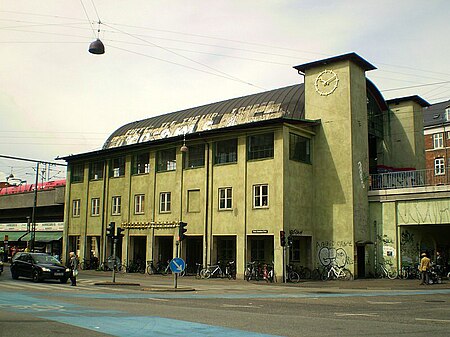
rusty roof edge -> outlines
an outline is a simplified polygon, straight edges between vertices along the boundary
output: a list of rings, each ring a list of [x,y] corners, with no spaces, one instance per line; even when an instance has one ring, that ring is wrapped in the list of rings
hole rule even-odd
[[[226,133],[230,131],[236,131],[240,129],[251,129],[260,126],[283,123],[286,122],[300,124],[304,124],[310,126],[315,126],[320,125],[321,121],[320,119],[315,120],[291,118],[287,117],[281,117],[274,119],[270,119],[243,124],[230,126],[225,128],[200,131],[187,135],[186,139],[191,140],[198,136],[199,138],[213,134],[219,134]],[[173,137],[153,140],[121,146],[77,154],[70,154],[72,155],[56,158],[59,160],[64,160],[68,162],[76,160],[80,160],[97,156],[103,156],[114,155],[117,153],[125,151],[139,151],[139,148],[150,145],[159,145],[170,141],[171,143],[183,140],[183,135],[178,135]]]

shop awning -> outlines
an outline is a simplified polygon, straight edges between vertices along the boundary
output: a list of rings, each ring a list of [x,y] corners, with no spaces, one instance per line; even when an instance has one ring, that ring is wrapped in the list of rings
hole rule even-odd
[[[57,232],[35,232],[35,241],[38,242],[49,242],[61,239],[63,233],[59,231]],[[17,241],[22,236],[21,241],[23,242],[30,241],[31,239],[31,233],[21,232],[1,232],[0,235],[0,241],[4,241],[5,235],[8,235],[8,241],[12,242]],[[22,235],[26,234],[25,236]]]

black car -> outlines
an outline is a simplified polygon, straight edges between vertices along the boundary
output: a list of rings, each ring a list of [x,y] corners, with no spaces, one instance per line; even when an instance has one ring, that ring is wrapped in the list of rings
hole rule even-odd
[[[12,278],[17,279],[21,277],[31,278],[35,282],[39,282],[45,279],[59,279],[61,283],[66,283],[70,275],[70,269],[62,264],[54,257],[48,254],[42,253],[33,253],[21,252],[20,254],[16,254],[12,260],[10,269]]]

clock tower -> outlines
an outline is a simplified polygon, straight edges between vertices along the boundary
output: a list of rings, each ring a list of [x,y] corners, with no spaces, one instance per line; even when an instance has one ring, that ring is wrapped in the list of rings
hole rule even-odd
[[[320,247],[321,242],[331,242],[337,246],[330,249],[343,248],[336,245],[345,244],[345,250],[348,257],[346,267],[357,277],[357,263],[357,242],[366,241],[370,236],[368,221],[368,181],[369,163],[366,79],[365,72],[376,68],[355,53],[346,54],[293,67],[304,75],[305,95],[305,118],[309,120],[320,120],[320,125],[314,138],[312,158],[314,177],[314,210],[315,248]]]

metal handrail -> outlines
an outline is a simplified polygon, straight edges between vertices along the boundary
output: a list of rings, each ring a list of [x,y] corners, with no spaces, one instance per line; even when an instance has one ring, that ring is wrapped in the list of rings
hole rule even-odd
[[[389,172],[378,174],[374,174],[370,175],[370,190],[397,189],[429,186],[446,185],[450,185],[450,167],[447,167],[443,174],[438,174],[434,169],[401,171]]]

